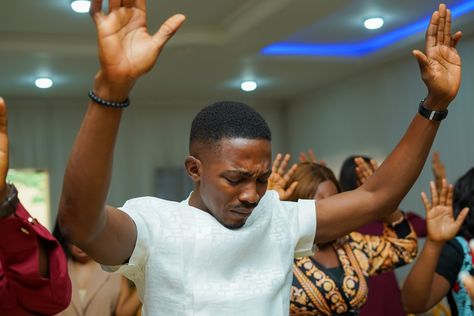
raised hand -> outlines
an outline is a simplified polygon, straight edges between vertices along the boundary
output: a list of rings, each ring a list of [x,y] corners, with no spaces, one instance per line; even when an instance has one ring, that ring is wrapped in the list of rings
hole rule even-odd
[[[433,176],[434,176],[436,187],[438,191],[438,194],[441,190],[442,184],[442,180],[447,178],[446,177],[446,171],[445,166],[442,162],[440,158],[439,152],[434,152],[432,156],[432,164],[431,164]]]
[[[417,59],[420,66],[421,74],[423,80],[428,89],[428,95],[426,100],[426,104],[433,105],[432,108],[436,110],[441,110],[445,109],[458,92],[461,80],[461,59],[456,49],[456,46],[462,35],[460,31],[451,36],[451,11],[446,8],[445,4],[440,4],[438,10],[433,13],[426,33],[425,54],[418,50],[414,50],[413,54]]]
[[[164,22],[155,34],[150,34],[147,29],[146,8],[146,0],[109,0],[109,11],[106,15],[102,10],[102,0],[93,0],[91,6],[90,13],[96,25],[98,36],[98,42],[101,70],[99,74],[102,80],[111,85],[129,91],[138,78],[152,69],[166,43],[180,27],[186,18],[179,14],[173,16]]]
[[[434,242],[447,242],[455,237],[468,213],[469,209],[467,207],[462,210],[456,219],[454,218],[453,209],[453,185],[448,185],[446,179],[443,178],[441,190],[439,194],[433,181],[430,182],[430,189],[432,198],[430,202],[425,192],[421,194],[426,213],[426,218],[428,235],[428,239]]]
[[[320,159],[319,163],[314,153],[313,149],[309,148],[311,149],[308,149],[307,153],[303,152],[300,152],[299,157],[299,161],[302,162],[307,162],[307,161],[320,164],[321,165],[326,166],[326,165],[325,161],[321,160]]]
[[[7,194],[6,189],[6,178],[9,166],[9,151],[8,130],[7,121],[8,123],[7,114],[7,109],[4,100],[0,96],[0,201],[3,201]]]
[[[360,185],[364,184],[367,180],[375,171],[378,167],[378,166],[377,162],[373,159],[370,160],[370,164],[365,161],[362,157],[355,157],[354,161],[356,165],[355,171],[358,178],[359,184]]]
[[[267,190],[275,190],[279,195],[280,200],[284,201],[288,199],[295,190],[297,185],[297,181],[293,182],[287,189],[286,187],[289,180],[294,173],[297,167],[297,164],[293,164],[291,168],[287,171],[286,171],[291,155],[287,153],[283,158],[282,154],[278,153],[273,163],[272,168],[272,172],[269,178],[268,183]]]

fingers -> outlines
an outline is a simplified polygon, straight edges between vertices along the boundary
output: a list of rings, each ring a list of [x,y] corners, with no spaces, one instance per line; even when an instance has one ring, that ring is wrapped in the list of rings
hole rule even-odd
[[[287,153],[284,157],[283,160],[280,165],[277,172],[279,173],[277,174],[283,175],[285,172],[287,166],[291,157],[291,155]]]
[[[439,45],[444,43],[445,32],[446,16],[446,7],[444,4],[440,4],[438,10],[439,14],[439,18],[437,27],[436,44]]]
[[[428,58],[427,57],[425,54],[418,50],[413,50],[412,53],[414,55],[418,62],[420,68],[423,72],[423,69],[429,66]]]
[[[451,10],[447,9],[446,10],[446,16],[444,30],[444,39],[443,44],[450,47],[452,39],[451,36],[451,20],[452,22],[451,14]]]
[[[453,186],[451,183],[448,187],[447,198],[446,205],[451,208],[453,207]]]
[[[432,199],[432,207],[439,205],[439,199],[435,184],[433,181],[430,181],[430,188]]]
[[[96,17],[102,13],[102,0],[92,0],[91,5],[89,11],[89,13],[95,22]]]
[[[133,7],[134,3],[134,0],[122,0],[121,2],[121,6],[128,8],[129,8]]]
[[[452,36],[451,41],[451,45],[453,48],[457,48],[456,47],[462,36],[462,32],[460,31],[457,32]]]
[[[361,184],[365,183],[369,177],[373,174],[372,163],[372,161],[370,165],[363,159],[364,158],[358,157],[353,160],[356,164],[356,173]]]
[[[455,221],[458,231],[461,227],[469,212],[469,208],[465,207],[467,208],[463,208],[457,217]]]
[[[446,179],[442,179],[442,185],[441,190],[439,196],[439,205],[446,205],[446,201],[448,190],[447,182]]]
[[[159,47],[163,47],[170,38],[172,37],[185,21],[185,16],[181,14],[176,14],[163,23],[159,29],[154,35],[153,38],[158,46]]]
[[[304,152],[300,152],[299,155],[299,161],[302,162],[306,162],[307,160],[306,154]]]
[[[109,0],[109,4],[108,7],[109,13],[120,8],[122,5],[122,1],[120,0]]]
[[[425,35],[426,47],[427,48],[433,47],[436,45],[437,41],[437,37],[439,18],[439,12],[435,10],[432,15],[430,22]]]
[[[146,11],[146,0],[135,0],[135,6],[139,9],[141,10]]]
[[[285,197],[287,198],[291,196],[294,192],[298,184],[298,182],[296,181],[292,183],[288,188],[285,193]]]
[[[357,167],[356,165],[355,170],[358,181],[359,186],[365,183],[366,178],[365,177],[363,172],[360,167]]]
[[[378,168],[378,164],[376,160],[375,159],[371,159],[370,162],[373,172],[374,171]]]
[[[432,159],[432,165],[438,165],[440,162],[440,156],[438,151],[434,151],[436,152],[433,152]]]
[[[422,192],[421,195],[422,200],[425,210],[426,214],[427,213],[431,210],[431,205],[427,196],[425,192]]]
[[[282,154],[278,152],[273,162],[272,167],[272,174],[276,174],[282,159]]]
[[[298,166],[297,164],[293,164],[289,171],[285,174],[283,178],[286,183],[288,182],[295,172]]]

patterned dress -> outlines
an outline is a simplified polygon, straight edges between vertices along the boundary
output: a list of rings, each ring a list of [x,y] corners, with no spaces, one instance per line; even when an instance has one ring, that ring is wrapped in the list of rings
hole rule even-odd
[[[364,235],[356,232],[350,234],[340,241],[330,244],[335,249],[339,262],[339,266],[335,268],[325,268],[312,257],[304,257],[295,259],[293,270],[294,277],[290,297],[290,315],[308,316],[313,315],[356,315],[365,302],[368,295],[367,278],[412,262],[417,253],[417,240],[416,234],[410,224],[406,220],[393,228],[385,224],[383,236]]]

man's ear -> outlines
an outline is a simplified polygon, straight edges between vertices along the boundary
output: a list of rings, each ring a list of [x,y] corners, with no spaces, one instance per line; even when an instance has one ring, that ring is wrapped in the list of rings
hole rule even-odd
[[[202,165],[201,161],[197,158],[193,156],[188,156],[185,161],[185,168],[188,174],[194,183],[196,183],[200,182],[202,173]]]

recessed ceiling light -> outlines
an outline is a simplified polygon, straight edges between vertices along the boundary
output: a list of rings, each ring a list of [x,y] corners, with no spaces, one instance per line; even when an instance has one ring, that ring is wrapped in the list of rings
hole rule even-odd
[[[42,89],[46,89],[49,88],[53,85],[53,81],[49,78],[37,78],[35,81],[36,88],[37,87]]]
[[[364,23],[365,28],[372,30],[374,29],[378,29],[383,26],[384,22],[384,21],[382,18],[378,17],[373,17],[375,18],[370,18],[365,20]]]
[[[257,83],[254,81],[245,81],[241,83],[241,89],[244,91],[249,92],[254,91],[257,87]]]
[[[90,6],[91,4],[89,0],[75,0],[71,1],[71,7],[75,12],[80,13],[85,13],[89,12]]]

